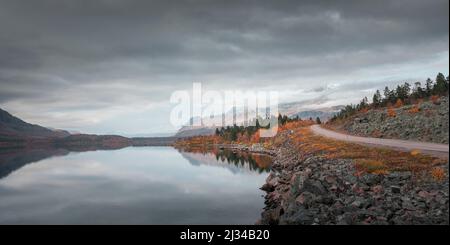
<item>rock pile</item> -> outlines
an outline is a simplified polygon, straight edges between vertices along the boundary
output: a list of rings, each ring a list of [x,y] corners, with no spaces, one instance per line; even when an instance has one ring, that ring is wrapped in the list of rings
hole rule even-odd
[[[265,199],[266,206],[259,224],[291,224],[308,225],[321,224],[325,225],[332,224],[344,225],[359,224],[397,225],[404,224],[449,224],[449,184],[447,179],[442,182],[430,181],[419,181],[409,172],[395,172],[385,175],[366,174],[356,177],[354,166],[350,160],[340,159],[327,159],[315,156],[302,156],[289,147],[285,147],[278,151],[274,159],[273,169],[262,189],[267,192]],[[448,176],[448,164],[445,168]]]

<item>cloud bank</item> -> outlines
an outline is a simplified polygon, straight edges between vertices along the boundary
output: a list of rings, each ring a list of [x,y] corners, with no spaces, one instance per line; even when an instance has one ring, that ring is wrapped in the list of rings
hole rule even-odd
[[[175,130],[168,123],[171,106],[169,102],[170,94],[175,90],[191,88],[193,82],[202,82],[206,89],[275,89],[280,91],[285,101],[320,101],[324,105],[354,102],[375,89],[403,81],[424,80],[440,71],[448,75],[449,59],[449,4],[448,0],[346,1],[188,1],[50,0],[34,1],[0,0],[0,107],[31,122],[53,127],[92,133],[108,133],[131,134],[167,132]]]

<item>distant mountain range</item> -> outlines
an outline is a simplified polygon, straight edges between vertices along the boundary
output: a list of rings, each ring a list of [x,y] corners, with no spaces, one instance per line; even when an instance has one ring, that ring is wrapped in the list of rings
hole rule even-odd
[[[215,131],[216,127],[212,127],[196,126],[183,126],[182,128],[178,130],[178,131],[175,135],[175,137],[182,138],[196,136],[207,135],[211,135],[215,133]]]
[[[302,102],[293,102],[291,103],[280,104],[278,110],[282,115],[286,115],[291,118],[300,117],[298,118],[304,119],[315,118],[319,117],[323,122],[327,121],[340,111],[345,106],[338,106],[326,107],[315,109],[308,108],[304,106]],[[175,137],[189,137],[201,135],[210,135],[214,134],[216,127],[209,126],[187,126],[189,125],[181,127],[175,135]],[[244,112],[237,110],[236,115],[236,122],[239,126],[245,121]],[[226,125],[232,126],[233,122],[229,120],[233,118],[233,112],[229,111],[226,115],[227,120],[225,121]],[[208,118],[203,118],[202,121],[206,125],[210,122]],[[198,119],[191,119],[191,121],[200,120]]]
[[[327,121],[346,106],[341,105],[329,107],[315,108],[309,108],[304,106],[302,102],[293,102],[291,103],[279,104],[279,111],[282,115],[286,115],[291,118],[295,118],[297,116],[302,119],[309,119],[310,117],[314,119],[318,117],[323,121]]]
[[[51,148],[63,148],[72,151],[86,151],[102,149],[117,149],[129,146],[141,146],[170,145],[175,141],[175,137],[147,137],[131,138],[115,135],[96,135],[76,133],[72,134],[64,130],[51,129],[37,125],[28,123],[12,115],[4,110],[0,109],[0,148],[34,148],[38,147]]]
[[[63,130],[52,129],[37,125],[28,123],[12,115],[4,110],[0,109],[0,147],[13,146],[18,147],[22,147],[26,145],[35,145],[44,142],[72,148],[80,147],[81,149],[102,148],[115,148],[129,146],[133,145],[137,146],[154,145],[169,145],[178,138],[188,137],[200,135],[210,135],[214,133],[216,127],[196,126],[184,126],[172,137],[138,137],[130,138],[114,135],[98,135],[72,134],[67,131]],[[304,119],[319,117],[322,121],[326,121],[338,112],[344,106],[338,106],[316,109],[309,109],[304,107],[301,102],[295,102],[279,105],[279,112],[292,118],[297,117]],[[241,125],[245,118],[243,111],[236,111],[236,123]],[[233,118],[233,112],[229,111],[226,116],[227,119]],[[232,125],[232,121],[227,121],[226,125]],[[210,119],[202,119],[204,122]]]

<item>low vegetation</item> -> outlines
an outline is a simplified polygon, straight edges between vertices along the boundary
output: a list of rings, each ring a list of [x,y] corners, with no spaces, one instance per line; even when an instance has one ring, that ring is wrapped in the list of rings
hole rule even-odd
[[[286,144],[300,152],[306,157],[313,155],[320,156],[330,159],[351,159],[354,163],[357,170],[357,174],[369,173],[378,174],[387,174],[394,171],[410,171],[414,173],[425,173],[437,180],[443,178],[444,171],[440,172],[438,166],[446,163],[445,160],[422,154],[417,150],[409,152],[401,152],[393,150],[381,148],[374,148],[357,144],[334,140],[327,138],[315,135],[311,132],[308,126],[315,124],[316,122],[312,120],[290,120],[280,126],[277,136],[269,138],[262,138],[258,136],[258,131],[248,136],[245,130],[239,132],[236,140],[231,140],[226,136],[222,136],[219,134],[212,136],[199,136],[186,139],[177,142],[177,146],[197,146],[211,146],[223,144],[231,144],[248,145],[257,144],[261,145],[266,149],[275,149],[286,147]],[[225,130],[223,132],[228,132],[232,129]]]
[[[381,148],[375,148],[347,142],[338,141],[323,137],[314,135],[308,128],[300,128],[290,136],[294,141],[298,150],[307,154],[320,155],[329,159],[352,159],[359,174],[367,173],[384,174],[395,171],[410,171],[414,173],[428,172],[435,176],[440,176],[434,172],[438,172],[434,168],[446,163],[446,160],[422,154],[417,149],[410,152],[401,152],[393,150]]]

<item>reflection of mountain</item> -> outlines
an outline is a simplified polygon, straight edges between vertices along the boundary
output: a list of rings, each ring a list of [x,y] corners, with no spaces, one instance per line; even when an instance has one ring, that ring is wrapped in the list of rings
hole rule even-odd
[[[70,151],[63,149],[53,149],[4,149],[0,150],[0,179],[5,177],[24,166],[30,163],[36,162],[41,160],[47,158],[54,156],[60,156],[67,155]]]
[[[216,149],[208,151],[180,151],[181,155],[186,159],[193,165],[197,166],[204,165],[220,167],[226,168],[230,171],[235,174],[242,173],[253,173],[258,174],[263,172],[267,172],[270,170],[271,158],[267,155],[244,153],[246,152],[234,152],[227,150],[221,150]]]
[[[64,138],[58,139],[54,141],[54,145],[58,147],[68,149],[72,151],[89,151],[101,149],[118,149],[126,147],[131,145],[131,140],[127,138],[121,136],[111,135],[94,135],[80,134],[78,135],[72,135]]]

